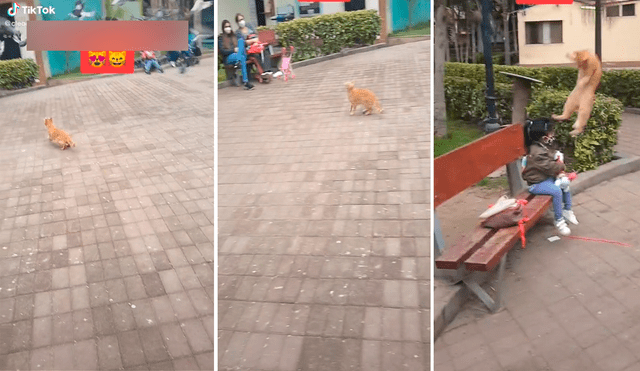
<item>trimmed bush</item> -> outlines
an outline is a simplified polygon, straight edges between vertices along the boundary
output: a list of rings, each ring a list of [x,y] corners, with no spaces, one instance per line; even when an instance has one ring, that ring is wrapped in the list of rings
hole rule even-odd
[[[570,120],[557,123],[555,131],[558,144],[568,156],[574,159],[573,170],[580,172],[597,168],[599,165],[609,162],[613,159],[614,147],[617,142],[617,133],[621,123],[622,104],[619,100],[601,94],[597,94],[591,115],[584,132],[576,138],[572,138],[569,134],[577,115],[573,114]],[[536,99],[531,102],[527,109],[529,116],[535,118],[550,117],[552,113],[561,113],[570,91],[543,90],[537,94]]]
[[[604,72],[599,91],[606,95],[614,97],[621,101],[624,106],[640,108],[640,70],[613,70]]]
[[[447,113],[453,118],[460,118],[471,121],[478,121],[488,116],[485,96],[486,86],[484,81],[478,82],[472,79],[463,77],[453,77],[447,76],[444,81],[445,85],[445,96],[447,109]],[[511,116],[512,88],[511,84],[494,83],[494,93],[497,98],[496,103],[496,108],[498,117],[508,120]]]
[[[278,24],[275,28],[280,43],[285,47],[293,45],[296,50],[293,57],[293,61],[298,61],[339,52],[344,48],[359,45],[372,45],[380,33],[381,25],[381,19],[376,10],[362,10],[357,11],[323,15],[310,18],[303,18]]]
[[[617,131],[620,125],[623,105],[640,106],[640,94],[633,93],[633,88],[640,89],[640,71],[611,71],[604,74],[591,115],[584,132],[575,139],[568,135],[577,116],[575,112],[569,121],[558,123],[556,133],[560,146],[572,162],[570,166],[576,171],[584,171],[597,168],[601,164],[611,161],[613,157],[614,147],[617,142]],[[543,81],[543,84],[533,84],[532,98],[527,110],[528,117],[540,118],[562,113],[565,102],[577,79],[577,69],[569,67],[555,67],[533,68],[514,66],[496,66],[494,68],[496,104],[498,115],[505,122],[510,122],[512,98],[512,79],[498,72],[502,71],[527,76]],[[474,123],[488,117],[485,100],[485,65],[476,64],[447,63],[445,69],[445,96],[448,115],[453,118],[461,118]],[[614,97],[623,97],[623,103]]]
[[[535,68],[529,67],[494,65],[494,82],[512,84],[511,79],[501,74],[501,71],[530,77],[543,81],[543,86],[533,83],[533,94],[542,89],[571,90],[575,87],[578,71],[576,67],[541,67]],[[603,73],[598,93],[613,97],[622,102],[624,106],[640,108],[640,70],[611,70]],[[485,64],[447,63],[445,67],[445,75],[469,78],[478,81],[485,81]]]
[[[0,61],[0,89],[5,89],[9,90],[22,88],[31,86],[38,76],[39,68],[37,64],[31,59],[12,59],[14,60]]]

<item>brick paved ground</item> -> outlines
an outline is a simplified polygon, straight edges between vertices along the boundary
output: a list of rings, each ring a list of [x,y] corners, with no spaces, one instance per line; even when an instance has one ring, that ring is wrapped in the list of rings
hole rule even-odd
[[[640,115],[631,113],[622,113],[622,123],[619,130],[618,143],[615,148],[615,150],[629,156],[640,156],[640,146],[638,146],[638,138],[640,138]]]
[[[253,92],[230,87],[219,91],[219,257],[219,364],[223,370],[429,370],[429,278],[430,118],[429,101],[429,42],[423,41],[345,57],[297,69],[295,80],[256,86]],[[350,116],[344,83],[351,80],[376,92],[385,110],[382,115]]]
[[[612,244],[566,239],[551,243],[545,238],[556,234],[550,218],[529,235],[526,250],[517,249],[509,255],[509,267],[506,277],[506,310],[490,316],[478,301],[470,302],[435,344],[435,371],[456,370],[541,370],[632,371],[640,370],[640,238],[637,231],[640,226],[640,193],[639,189],[640,173],[632,173],[601,184],[585,191],[574,198],[574,209],[581,225],[571,227],[575,236],[602,238],[632,244],[628,247]]]
[[[213,233],[213,120],[214,58],[207,59],[184,76],[171,69],[163,75],[134,74],[66,85],[0,99],[0,162],[0,370],[91,370],[100,369],[155,370],[213,369]],[[63,152],[48,142],[43,117],[52,115],[54,122],[72,135],[78,147]]]

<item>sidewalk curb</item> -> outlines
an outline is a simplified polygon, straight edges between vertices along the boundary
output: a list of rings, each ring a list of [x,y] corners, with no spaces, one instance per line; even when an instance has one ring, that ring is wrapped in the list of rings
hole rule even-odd
[[[347,56],[371,51],[387,47],[399,45],[406,43],[419,41],[430,40],[430,36],[422,36],[424,37],[406,38],[408,40],[398,43],[383,43],[350,49],[346,49],[340,52],[296,62],[292,63],[292,68],[297,68],[315,64],[339,58]],[[219,89],[220,89],[232,86],[231,82],[228,80],[217,84]]]
[[[640,108],[630,107],[625,107],[623,111],[624,113],[628,113],[633,114],[640,115]]]
[[[634,156],[635,157],[622,158],[600,166],[598,169],[588,171],[580,174],[573,184],[571,184],[571,192],[573,196],[585,190],[598,184],[620,176],[635,172],[640,170],[640,157]]]
[[[0,91],[0,99],[11,96],[21,94],[27,93],[41,89],[54,87],[86,81],[93,79],[110,78],[108,77],[119,76],[122,74],[99,74],[89,78],[85,78],[74,80],[67,80],[61,83],[51,83],[47,82],[43,84],[39,85],[35,85],[27,88],[22,89],[12,90]],[[200,59],[212,57],[214,53],[207,53],[200,56]],[[134,73],[139,73],[143,71],[142,69],[134,69]]]
[[[443,333],[447,326],[453,321],[460,310],[465,303],[469,296],[469,291],[464,285],[460,284],[452,285],[441,279],[437,280],[437,273],[434,285],[434,341]],[[573,196],[591,187],[620,176],[635,172],[640,171],[640,157],[634,156],[632,157],[624,157],[600,166],[598,169],[592,170],[579,174],[578,178],[571,184],[571,191]],[[443,293],[439,299],[435,289]],[[617,155],[624,156],[622,153]]]

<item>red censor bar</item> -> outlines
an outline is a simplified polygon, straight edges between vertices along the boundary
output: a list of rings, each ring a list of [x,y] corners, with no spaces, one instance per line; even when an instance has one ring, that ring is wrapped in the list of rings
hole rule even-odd
[[[188,50],[188,21],[28,21],[27,26],[27,33],[28,37],[27,50],[38,51],[66,51],[99,50]]]
[[[573,0],[516,0],[516,4],[525,5],[539,5],[543,4],[552,5],[569,5],[573,3]]]

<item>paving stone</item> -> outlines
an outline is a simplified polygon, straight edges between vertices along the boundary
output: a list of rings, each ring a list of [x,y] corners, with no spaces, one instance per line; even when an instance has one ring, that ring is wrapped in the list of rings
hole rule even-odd
[[[301,79],[288,83],[287,90],[275,89],[276,85],[257,85],[251,101],[266,112],[276,111],[273,101],[287,101],[292,109],[285,115],[246,114],[241,120],[237,116],[246,92],[236,89],[221,89],[219,97],[219,253],[219,287],[220,363],[221,369],[292,370],[342,369],[347,370],[422,369],[429,340],[422,337],[422,330],[429,327],[430,316],[420,315],[419,308],[430,301],[428,290],[430,274],[420,274],[417,246],[429,237],[418,229],[429,225],[428,203],[429,167],[429,108],[415,97],[428,97],[428,79],[408,82],[409,89],[397,89],[396,84],[404,79],[394,58],[405,55],[403,67],[428,75],[428,65],[416,61],[428,59],[428,43],[412,43],[328,61],[298,69]],[[356,78],[360,85],[376,92],[386,110],[383,115],[350,115],[341,73]],[[365,360],[365,343],[374,340],[393,340],[399,356],[369,362],[370,355]],[[300,98],[308,88],[301,78],[316,76],[327,69],[336,74],[315,82],[316,102]],[[184,237],[175,221],[173,235],[180,245]],[[355,63],[371,70],[367,74],[348,68]],[[204,282],[197,265],[192,267],[204,287],[211,286]],[[182,226],[190,221],[181,218],[178,210],[173,210]],[[429,264],[429,249],[424,250],[424,264]],[[390,346],[378,342],[378,354]],[[212,229],[205,225],[201,232],[212,235]],[[185,227],[188,236],[195,243],[191,228]],[[187,285],[179,272],[182,285]],[[414,198],[421,204],[414,207]]]

